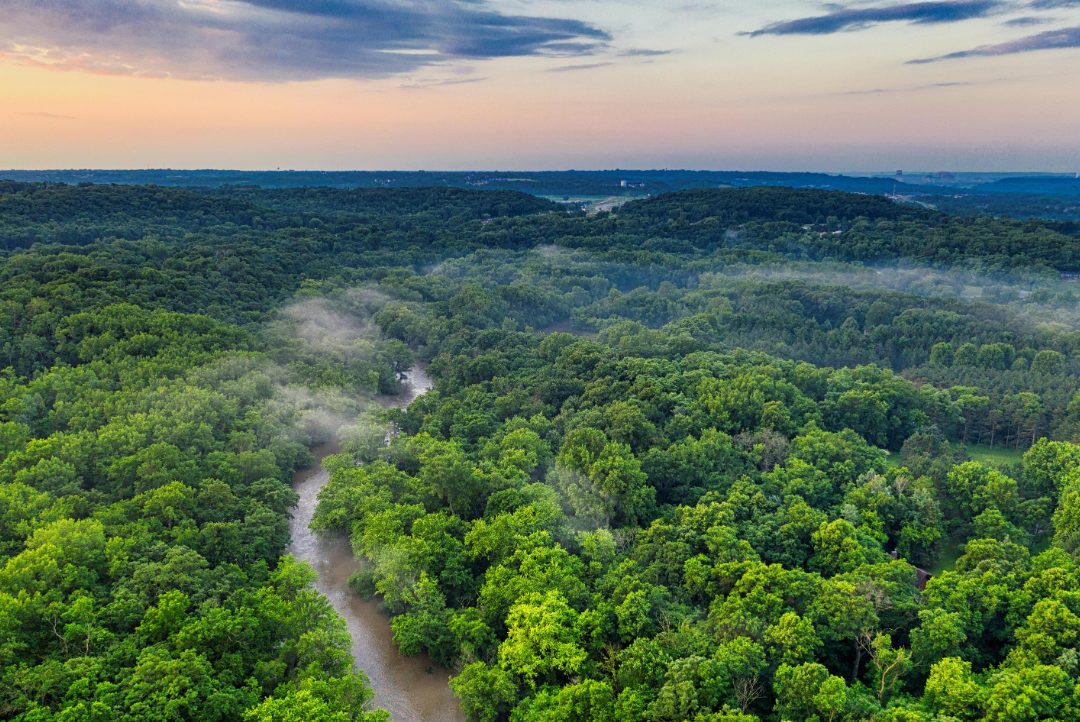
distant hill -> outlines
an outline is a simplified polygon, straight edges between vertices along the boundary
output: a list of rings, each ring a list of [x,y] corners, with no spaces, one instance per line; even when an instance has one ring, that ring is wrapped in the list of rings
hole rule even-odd
[[[686,190],[760,187],[765,186],[823,190],[896,197],[916,206],[920,204],[963,215],[990,215],[1080,221],[1080,181],[1072,176],[969,173],[911,173],[904,176],[871,176],[753,171],[636,170],[620,169],[597,171],[262,171],[149,169],[145,170],[0,170],[0,180],[77,185],[83,183],[162,186],[195,189],[372,189],[439,188],[516,191],[550,199],[582,203],[613,198],[639,198]]]
[[[1080,196],[1080,178],[1076,177],[1046,176],[1033,176],[1029,177],[1013,177],[1000,179],[991,183],[980,186],[979,191],[987,193],[1013,193]]]
[[[87,183],[146,184],[181,187],[350,188],[448,187],[493,190],[517,190],[537,195],[560,196],[641,196],[694,188],[773,186],[800,187],[880,194],[925,192],[925,187],[895,182],[892,178],[846,176],[818,173],[664,170],[548,171],[539,172],[499,171],[444,172],[378,171],[255,171],[158,169],[154,170],[52,170],[38,171],[0,170],[0,179],[71,184]]]
[[[673,193],[628,204],[621,209],[620,216],[651,218],[668,222],[674,219],[690,224],[712,219],[727,224],[754,222],[778,222],[802,224],[826,223],[831,217],[844,222],[860,217],[873,220],[924,219],[937,214],[917,207],[901,204],[880,196],[808,189],[794,189],[774,186],[734,190],[690,190]]]

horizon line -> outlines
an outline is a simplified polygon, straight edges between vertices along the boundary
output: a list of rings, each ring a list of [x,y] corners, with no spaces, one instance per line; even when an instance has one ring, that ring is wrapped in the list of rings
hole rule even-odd
[[[813,174],[833,176],[902,177],[932,174],[1005,175],[1076,176],[1074,172],[1032,169],[984,171],[940,168],[895,171],[879,170],[847,170],[837,171],[820,169],[806,170],[777,170],[766,168],[749,169],[745,168],[630,167],[578,168],[479,168],[457,169],[422,168],[369,168],[332,169],[320,168],[220,168],[210,167],[188,168],[156,167],[71,167],[67,168],[52,167],[48,168],[2,168],[0,173],[96,173],[123,172],[150,173],[154,172],[191,173],[310,173],[331,174],[354,173],[389,173],[393,174],[416,173],[446,174],[493,173],[653,173],[669,172],[692,173],[729,173],[795,175],[800,174]]]

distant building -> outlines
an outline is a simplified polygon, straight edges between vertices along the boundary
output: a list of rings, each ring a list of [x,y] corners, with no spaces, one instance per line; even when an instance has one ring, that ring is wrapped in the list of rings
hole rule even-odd
[[[929,581],[933,576],[933,574],[926,570],[918,567],[916,567],[916,588],[920,591],[924,591]],[[891,558],[895,560],[899,558],[898,550],[893,549],[890,553]]]

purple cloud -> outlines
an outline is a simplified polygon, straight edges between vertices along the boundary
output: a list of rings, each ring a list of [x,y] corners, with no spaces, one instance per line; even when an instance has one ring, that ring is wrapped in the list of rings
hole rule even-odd
[[[827,14],[777,22],[746,34],[752,37],[767,35],[790,35],[797,34],[822,35],[861,29],[888,22],[905,22],[917,24],[932,24],[956,22],[988,16],[1001,8],[1001,0],[953,0],[949,1],[909,3],[879,7],[842,7]]]
[[[1011,55],[1046,50],[1076,48],[1080,47],[1080,27],[1073,27],[1044,32],[1003,43],[980,46],[972,49],[950,53],[945,55],[908,61],[909,64],[926,64],[949,60],[973,57],[987,57]]]
[[[350,77],[384,77],[414,71],[428,65],[514,56],[581,57],[606,49],[610,36],[601,29],[575,19],[522,16],[498,12],[488,0],[232,0],[225,2],[182,0],[5,0],[0,18],[0,58],[47,67],[136,75],[276,81]]]

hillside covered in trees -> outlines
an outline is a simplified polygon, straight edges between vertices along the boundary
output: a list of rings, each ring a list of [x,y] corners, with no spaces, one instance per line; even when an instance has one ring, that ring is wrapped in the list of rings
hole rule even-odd
[[[553,721],[1063,720],[1080,718],[1080,285],[1080,229],[1067,223],[949,215],[866,195],[774,188],[695,190],[663,195],[590,216],[523,193],[451,189],[198,189],[1,182],[0,203],[0,718],[27,720],[381,720],[365,676],[354,671],[344,624],[311,583],[315,572],[286,554],[293,472],[311,462],[310,448],[335,436],[342,442],[312,524],[326,534],[347,534],[364,565],[350,585],[381,600],[402,654],[425,653],[452,672],[451,686],[469,720]],[[402,411],[378,405],[415,361],[425,362],[436,387]]]

